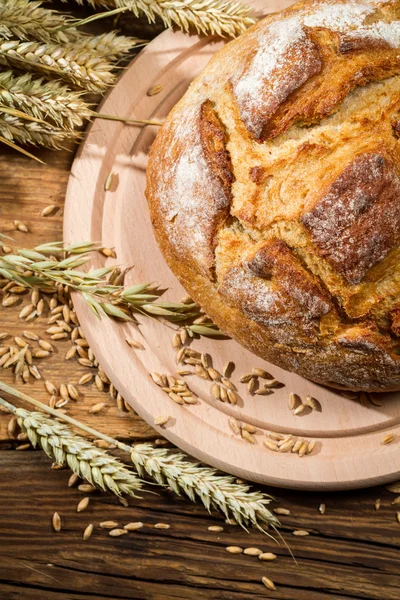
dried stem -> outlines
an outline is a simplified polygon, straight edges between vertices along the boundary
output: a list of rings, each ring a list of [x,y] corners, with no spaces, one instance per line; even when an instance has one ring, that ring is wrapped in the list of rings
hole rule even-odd
[[[21,399],[42,410],[85,431],[89,434],[116,446],[128,454],[140,476],[147,475],[160,486],[169,486],[178,495],[185,495],[194,502],[199,499],[208,510],[213,507],[218,509],[228,518],[234,518],[242,527],[254,526],[263,531],[267,526],[278,527],[279,521],[266,507],[271,500],[271,496],[255,491],[250,491],[249,485],[236,483],[235,478],[229,475],[219,473],[214,469],[192,462],[182,453],[170,452],[165,449],[157,448],[150,444],[138,444],[131,447],[97,431],[54,409],[1,382],[0,390]]]

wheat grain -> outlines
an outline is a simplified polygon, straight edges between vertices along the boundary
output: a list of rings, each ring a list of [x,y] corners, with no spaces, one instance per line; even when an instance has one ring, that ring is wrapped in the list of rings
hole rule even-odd
[[[216,533],[219,533],[223,531],[223,527],[219,526],[209,526],[207,529],[208,531]]]
[[[252,556],[259,556],[262,554],[262,550],[259,549],[254,547],[247,547],[249,548],[245,548],[243,552],[245,555]]]
[[[259,559],[265,561],[271,561],[276,559],[277,557],[274,553],[268,552],[267,553],[263,553],[258,556]]]
[[[128,531],[124,529],[118,528],[116,528],[109,531],[109,536],[114,537],[119,537],[128,533]]]
[[[264,584],[266,588],[272,591],[275,591],[276,589],[275,585],[272,580],[265,576],[263,576],[261,581]]]
[[[226,551],[231,554],[239,554],[243,553],[243,548],[242,548],[238,546],[228,546],[227,548],[226,546]]]
[[[113,521],[109,520],[111,521],[104,521],[100,523],[99,524],[100,528],[109,529],[114,529],[118,527],[118,522]]]
[[[52,520],[52,524],[54,531],[59,532],[61,531],[61,519],[58,513],[56,511],[53,515]]]
[[[140,529],[143,528],[144,524],[141,522],[132,522],[125,525],[124,524],[124,529],[128,531],[135,531]]]

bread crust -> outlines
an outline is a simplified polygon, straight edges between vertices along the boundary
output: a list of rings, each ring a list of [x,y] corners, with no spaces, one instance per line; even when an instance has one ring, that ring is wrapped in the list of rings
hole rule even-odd
[[[263,20],[219,51],[167,118],[152,147],[147,172],[147,196],[155,235],[167,262],[190,295],[224,331],[260,357],[322,384],[344,389],[375,391],[400,391],[400,37],[400,0],[306,0]]]

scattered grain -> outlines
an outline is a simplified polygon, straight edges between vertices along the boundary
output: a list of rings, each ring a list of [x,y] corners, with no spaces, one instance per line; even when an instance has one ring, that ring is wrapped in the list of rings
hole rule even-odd
[[[247,431],[243,429],[241,431],[241,435],[243,439],[244,439],[251,444],[255,444],[256,440],[252,434]]]
[[[99,524],[100,528],[107,529],[114,529],[118,527],[118,522],[117,522],[110,520],[108,521],[104,521],[100,523]]]
[[[61,531],[61,520],[60,516],[56,511],[53,515],[52,520],[52,524],[54,531],[59,532]]]
[[[89,505],[90,499],[89,497],[85,497],[81,499],[77,506],[77,508],[76,510],[78,513],[83,511],[87,509],[88,505]]]
[[[275,514],[287,516],[288,515],[290,515],[290,510],[287,509],[282,507],[278,507],[274,509],[273,510],[273,511]]]
[[[238,546],[229,546],[225,548],[228,553],[235,554],[239,554],[243,553],[243,548],[242,548]]]
[[[263,553],[258,556],[259,559],[265,561],[271,561],[276,559],[277,557],[274,553],[268,552],[264,553]]]
[[[309,532],[305,530],[294,530],[292,533],[292,535],[299,537],[302,537],[309,536]]]
[[[395,434],[391,433],[386,435],[385,436],[382,441],[382,445],[386,445],[390,444],[394,441],[395,437]]]
[[[128,531],[135,531],[140,529],[143,528],[144,524],[141,522],[132,522],[125,525],[124,524],[124,529]]]
[[[272,591],[275,591],[276,589],[275,585],[272,580],[265,576],[263,576],[261,582],[262,580],[262,582],[266,588]]]
[[[148,89],[147,94],[149,96],[153,96],[158,94],[162,91],[163,87],[163,85],[161,84],[156,84],[154,85]]]
[[[157,426],[162,426],[166,424],[170,419],[170,416],[168,415],[161,415],[157,417],[156,417],[154,421],[154,424]]]
[[[73,473],[70,477],[68,481],[68,487],[73,487],[79,480],[79,476],[75,473]]]
[[[254,556],[259,556],[263,553],[262,550],[259,549],[254,547],[247,547],[249,548],[245,548],[243,552],[245,555]]]
[[[241,428],[239,423],[236,418],[232,417],[231,416],[228,420],[229,425],[232,430],[236,435],[240,435],[241,431]]]
[[[223,527],[219,526],[210,526],[206,529],[211,532],[219,533],[223,531]]]
[[[109,536],[114,537],[119,537],[128,533],[128,531],[124,529],[118,528],[116,528],[109,531]]]
[[[162,529],[167,530],[165,529],[170,529],[170,525],[165,523],[156,523],[154,526],[154,528],[158,529]]]

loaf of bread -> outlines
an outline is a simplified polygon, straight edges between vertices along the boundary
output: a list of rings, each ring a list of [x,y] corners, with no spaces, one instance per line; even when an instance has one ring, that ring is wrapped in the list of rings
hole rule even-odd
[[[263,359],[326,385],[344,389],[374,391],[400,390],[400,19],[400,0],[305,0],[279,13],[266,17],[215,55],[165,121],[152,147],[147,174],[147,195],[156,236],[168,264],[190,294],[222,330]]]

